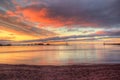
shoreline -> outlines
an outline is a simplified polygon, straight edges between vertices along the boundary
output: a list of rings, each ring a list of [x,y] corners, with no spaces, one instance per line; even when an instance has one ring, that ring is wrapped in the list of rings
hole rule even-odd
[[[39,66],[41,65],[16,65],[4,64],[0,64],[0,80],[120,80],[120,64],[91,64],[86,65],[82,64],[78,65],[65,65],[59,66],[45,65]]]

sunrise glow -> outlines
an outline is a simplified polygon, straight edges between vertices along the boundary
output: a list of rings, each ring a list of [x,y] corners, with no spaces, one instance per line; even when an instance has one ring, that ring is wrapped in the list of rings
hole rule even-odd
[[[115,0],[105,0],[107,1],[101,0],[97,0],[99,1],[93,0],[82,0],[78,1],[68,0],[63,1],[61,0],[53,0],[55,1],[47,0],[1,0],[0,3],[0,40],[11,40],[15,41],[30,40],[37,41],[43,39],[48,41],[50,40],[54,41],[63,40],[61,41],[68,40],[66,41],[73,40],[88,40],[88,42],[92,40],[99,41],[97,42],[108,40],[112,41],[119,42],[120,32],[120,27],[119,19],[120,19],[118,6],[119,6],[118,2]]]

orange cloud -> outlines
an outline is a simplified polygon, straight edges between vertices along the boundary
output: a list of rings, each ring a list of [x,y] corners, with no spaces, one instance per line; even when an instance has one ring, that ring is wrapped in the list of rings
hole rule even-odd
[[[99,35],[100,33],[102,35],[107,33],[104,31],[98,31],[95,33]]]
[[[26,7],[28,8],[22,8],[15,12],[17,13],[21,13],[23,15],[24,19],[34,22],[39,22],[40,24],[40,26],[49,26],[56,27],[69,26],[79,24],[82,26],[92,26],[90,25],[95,26],[99,26],[97,24],[84,21],[85,20],[79,20],[78,22],[77,17],[73,17],[69,18],[68,19],[62,16],[56,16],[54,17],[50,15],[50,13],[49,9],[45,8],[42,8],[37,10],[31,7]]]
[[[0,26],[0,29],[5,31],[12,32],[18,34],[23,34],[21,35],[26,34],[21,31],[17,31],[13,29],[5,27],[6,26]]]
[[[7,15],[12,17],[17,16],[15,13],[11,11],[7,11],[6,13]]]
[[[48,10],[45,8],[41,9],[40,11],[36,11],[30,8],[27,9],[23,9],[21,12],[25,18],[25,19],[29,20],[33,22],[39,22],[46,25],[51,25],[60,26],[65,25],[63,23],[59,21],[60,20],[60,16],[59,19],[57,18],[53,18],[55,19],[47,17],[48,13]]]

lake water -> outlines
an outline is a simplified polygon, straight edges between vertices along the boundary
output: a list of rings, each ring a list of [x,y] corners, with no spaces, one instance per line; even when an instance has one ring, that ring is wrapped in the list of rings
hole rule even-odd
[[[1,46],[0,49],[0,63],[3,64],[20,64],[37,65],[66,65],[83,64],[92,64],[111,63],[116,63],[114,64],[120,63],[120,46],[114,45],[96,45],[90,45],[86,44],[82,45],[83,44],[79,45],[73,45],[65,46],[67,45],[51,46],[52,45],[48,46],[5,46],[7,47]]]

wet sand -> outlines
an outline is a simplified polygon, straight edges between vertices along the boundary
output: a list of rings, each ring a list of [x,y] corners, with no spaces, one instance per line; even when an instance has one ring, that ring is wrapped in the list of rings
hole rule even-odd
[[[1,64],[0,67],[0,80],[120,80],[120,64],[103,64],[95,65],[97,64],[87,65],[79,65],[63,66],[44,66],[22,65],[5,65]]]

